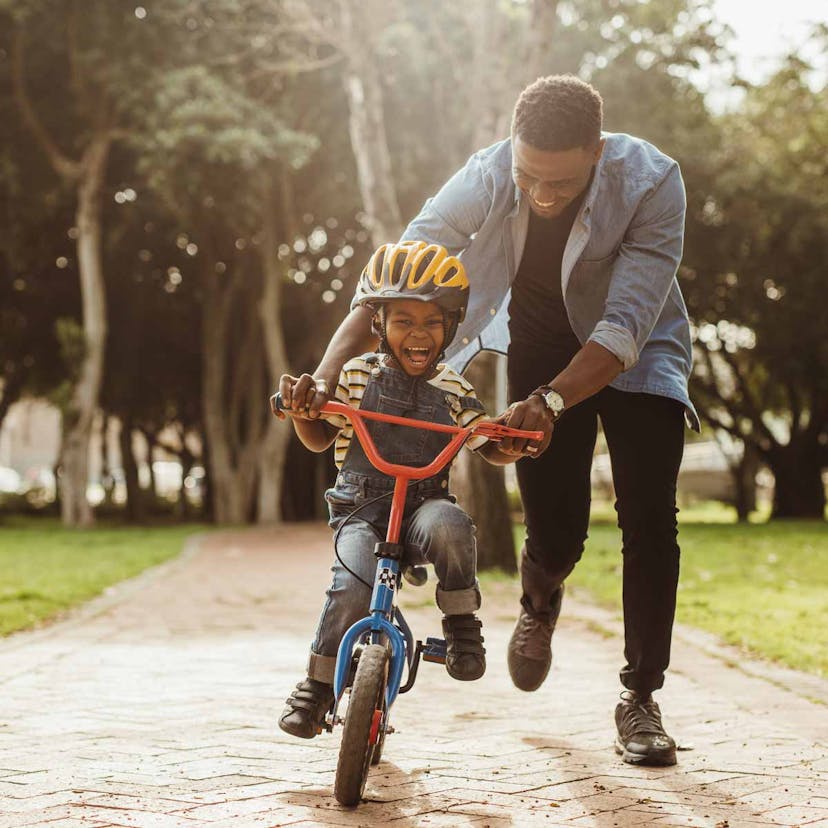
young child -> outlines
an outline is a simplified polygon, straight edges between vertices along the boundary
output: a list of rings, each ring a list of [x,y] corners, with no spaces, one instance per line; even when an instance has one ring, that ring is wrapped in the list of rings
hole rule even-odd
[[[360,276],[356,302],[374,309],[373,328],[380,341],[378,352],[350,360],[342,370],[334,398],[356,408],[468,427],[486,414],[468,381],[439,361],[463,318],[468,303],[469,285],[462,262],[439,246],[408,242],[379,247]],[[302,443],[313,451],[323,451],[335,441],[335,461],[339,471],[334,487],[326,493],[333,528],[337,530],[351,512],[358,511],[341,529],[337,543],[339,556],[311,650],[307,676],[289,696],[279,722],[281,729],[300,738],[316,736],[334,696],[332,687],[338,644],[350,625],[367,615],[376,568],[375,543],[385,538],[394,479],[377,471],[369,462],[349,422],[342,417],[302,418],[302,413],[317,390],[311,381],[306,400],[292,394],[300,379],[285,375],[279,383],[284,405],[294,411],[293,424]],[[473,522],[448,493],[447,467],[432,478],[414,482],[408,487],[400,541],[405,545],[408,563],[432,562],[438,579],[436,601],[444,616],[442,624],[447,646],[446,669],[453,678],[465,681],[479,679],[486,669],[481,623],[475,614],[482,603],[476,577],[476,549]],[[366,420],[381,457],[392,462],[421,467],[431,462],[448,442],[448,434]],[[518,458],[504,454],[484,437],[474,436],[465,444],[493,463],[505,464]]]

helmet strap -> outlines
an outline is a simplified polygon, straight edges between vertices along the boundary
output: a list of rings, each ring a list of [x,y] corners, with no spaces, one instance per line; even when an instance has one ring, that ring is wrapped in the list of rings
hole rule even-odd
[[[386,332],[385,311],[385,307],[383,303],[376,310],[371,323],[372,333],[379,338],[378,353],[389,354],[390,350],[387,340]]]

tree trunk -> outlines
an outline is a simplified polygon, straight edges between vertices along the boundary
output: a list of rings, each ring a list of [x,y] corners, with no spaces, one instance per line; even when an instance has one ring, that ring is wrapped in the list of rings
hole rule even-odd
[[[249,286],[243,291],[239,290],[241,276],[235,274],[228,286],[222,287],[211,263],[216,258],[205,255],[207,263],[204,275],[202,366],[204,432],[207,443],[206,460],[209,465],[210,489],[214,519],[220,524],[240,524],[248,522],[254,515],[259,453],[267,408],[266,392],[261,355],[261,329],[257,314],[258,291]],[[231,311],[237,324],[234,338],[228,325]],[[231,378],[228,374],[227,365],[231,362],[238,367]]]
[[[456,462],[452,480],[452,489],[462,507],[468,511],[475,523],[477,530],[478,569],[483,570],[496,568],[511,573],[517,572],[517,568],[511,518],[505,484],[504,470],[467,451],[463,451]],[[497,357],[493,354],[484,352],[477,356],[465,373],[489,412],[494,414],[496,405]]]
[[[377,15],[381,11],[381,5],[374,0],[344,0],[341,5],[342,38],[348,62],[343,79],[348,102],[350,137],[357,168],[360,192],[366,216],[365,224],[371,235],[374,246],[397,240],[402,233],[403,225],[396,195],[386,134],[381,84],[369,38]]]
[[[749,443],[744,443],[743,453],[739,461],[731,469],[734,478],[735,496],[735,505],[738,522],[746,522],[751,512],[755,511],[757,507],[756,498],[757,494],[756,477],[761,464],[760,457],[755,448]]]
[[[124,474],[127,498],[126,507],[127,520],[131,523],[138,523],[143,522],[145,515],[143,491],[140,486],[137,463],[134,452],[133,441],[133,431],[131,419],[127,417],[122,420],[119,435],[119,446],[121,458],[121,463]]]
[[[207,460],[209,469],[211,502],[214,519],[218,524],[239,523],[243,521],[238,489],[234,486],[233,461],[226,433],[226,392],[225,371],[228,319],[229,307],[232,303],[232,285],[222,289],[212,265],[215,257],[205,256],[206,261],[205,286],[202,310],[202,356],[203,414],[205,435],[209,449]]]
[[[109,135],[95,136],[85,152],[81,165],[81,176],[78,183],[78,202],[76,212],[78,271],[80,278],[85,349],[79,376],[64,415],[64,440],[61,461],[61,511],[64,524],[70,526],[91,526],[95,518],[86,496],[89,466],[89,446],[102,379],[107,326],[105,294],[101,249],[101,190],[110,144]]]
[[[824,519],[826,500],[821,468],[819,446],[817,442],[805,441],[794,437],[789,444],[772,448],[767,455],[768,464],[774,475],[775,480],[772,511],[771,518],[801,518]]]
[[[557,12],[558,0],[532,0],[531,11],[527,36],[527,52],[525,80],[527,84],[531,83],[539,77],[547,75],[551,72],[551,62],[554,52],[554,38],[558,25]]]
[[[210,449],[208,436],[205,428],[202,425],[201,436],[201,445],[202,447],[201,458],[202,465],[204,469],[204,476],[202,484],[200,516],[203,521],[209,523],[214,523],[217,521],[214,509],[214,498],[213,494],[214,488],[212,483],[211,474],[212,463],[210,457]]]
[[[178,453],[179,461],[181,465],[181,480],[179,490],[179,499],[175,509],[175,513],[179,520],[185,521],[189,519],[191,511],[186,483],[195,463],[196,458],[192,451],[188,447],[186,440],[187,433],[185,428],[180,423],[178,428],[179,434],[180,449]]]
[[[264,281],[259,311],[264,337],[269,393],[276,392],[280,375],[287,370],[288,362],[282,322],[282,295],[283,271],[277,256],[278,241],[276,232],[277,208],[270,184],[268,184],[263,203],[263,241],[259,248],[262,264]],[[259,479],[257,517],[258,523],[278,523],[281,519],[281,493],[288,442],[292,429],[289,422],[283,422],[270,416],[258,462]],[[282,172],[283,206],[287,209],[291,209],[290,183],[287,172]],[[263,406],[267,406],[267,400],[262,400]]]
[[[114,494],[115,482],[113,474],[113,467],[109,441],[109,426],[112,418],[105,412],[102,418],[101,433],[100,458],[101,468],[101,483],[104,493],[104,503],[108,506],[112,505],[114,498]]]
[[[474,57],[471,78],[474,85],[469,102],[471,109],[469,115],[475,125],[473,133],[471,148],[465,147],[466,153],[485,147],[507,135],[509,130],[510,108],[513,103],[504,103],[514,97],[514,90],[509,88],[508,75],[504,66],[505,58],[499,46],[505,39],[506,16],[502,14],[483,14],[475,27],[475,37],[471,46]]]

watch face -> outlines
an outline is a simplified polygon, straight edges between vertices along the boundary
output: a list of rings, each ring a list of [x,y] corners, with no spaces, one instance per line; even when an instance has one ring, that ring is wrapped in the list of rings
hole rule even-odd
[[[562,396],[556,391],[552,390],[547,393],[544,398],[547,406],[552,412],[555,417],[558,417],[563,411],[565,405]]]

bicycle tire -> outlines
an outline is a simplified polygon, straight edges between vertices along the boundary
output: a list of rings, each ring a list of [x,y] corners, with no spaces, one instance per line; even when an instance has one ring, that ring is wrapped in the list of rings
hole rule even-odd
[[[377,741],[373,748],[370,765],[375,767],[381,760],[386,735],[386,731],[382,728],[379,732]],[[381,709],[383,718],[385,718],[387,714],[387,709],[384,697],[382,700]]]
[[[334,794],[337,801],[346,806],[357,805],[362,798],[370,765],[376,746],[370,743],[371,732],[375,711],[382,710],[388,671],[389,656],[385,646],[373,644],[366,647],[360,656],[347,708],[335,779]]]

